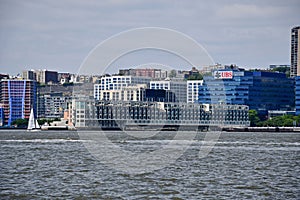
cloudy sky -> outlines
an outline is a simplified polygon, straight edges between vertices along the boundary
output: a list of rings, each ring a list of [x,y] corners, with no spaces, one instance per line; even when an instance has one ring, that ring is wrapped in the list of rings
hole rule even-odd
[[[249,0],[189,1],[153,0],[149,1],[135,0],[98,0],[62,0],[58,1],[48,0],[0,0],[0,73],[16,74],[24,69],[39,69],[43,68],[65,72],[76,72],[85,58],[96,45],[113,35],[129,29],[144,27],[160,27],[177,30],[193,38],[207,50],[215,62],[225,64],[236,64],[247,68],[266,67],[270,64],[290,64],[290,30],[293,26],[300,25],[300,0],[292,0],[279,1]],[[143,52],[136,55],[134,59],[141,59],[137,64],[143,64],[143,55],[150,52]],[[118,62],[117,65],[130,65],[130,62]],[[172,65],[177,65],[173,63],[166,63]],[[147,62],[151,62],[148,57]],[[158,62],[154,58],[153,62]]]

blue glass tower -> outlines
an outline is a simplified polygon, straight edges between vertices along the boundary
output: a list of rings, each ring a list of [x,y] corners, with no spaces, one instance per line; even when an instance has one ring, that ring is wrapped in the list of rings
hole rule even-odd
[[[295,105],[296,115],[300,115],[300,76],[296,76],[295,79]]]
[[[0,126],[3,126],[4,122],[4,110],[1,106],[0,108]]]
[[[269,110],[292,110],[294,106],[294,84],[293,79],[287,78],[285,74],[282,73],[254,71],[256,72],[233,70],[225,70],[227,69],[214,72],[214,76],[204,76],[204,85],[199,87],[199,103],[209,103],[216,104],[220,103],[233,104],[248,105],[250,109],[255,109],[261,114],[265,113]]]
[[[33,108],[36,114],[36,102],[37,98],[36,91],[36,81],[28,80],[1,80],[1,103],[3,107],[4,111],[4,119],[5,117],[4,123],[11,127],[12,122],[18,119],[28,119],[30,115],[31,108]]]

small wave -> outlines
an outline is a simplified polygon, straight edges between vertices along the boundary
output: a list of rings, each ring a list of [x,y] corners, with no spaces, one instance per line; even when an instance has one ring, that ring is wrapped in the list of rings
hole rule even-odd
[[[74,142],[86,142],[86,140],[67,139],[30,139],[20,140],[18,139],[14,140],[8,139],[10,140],[0,140],[0,142],[5,142],[12,143],[10,142],[19,143],[57,143]]]
[[[300,151],[300,147],[287,146],[285,147],[276,147],[258,146],[253,147],[247,146],[217,146],[217,145],[213,147],[216,149],[226,149],[241,150],[258,151]]]
[[[246,145],[260,145],[267,146],[274,145],[291,146],[300,146],[300,143],[298,142],[264,142],[266,143],[262,142],[246,142],[248,141],[244,142],[240,141],[228,142],[222,142],[218,141],[217,144],[232,144],[237,145],[235,144]],[[204,143],[206,142],[200,141],[198,141]]]

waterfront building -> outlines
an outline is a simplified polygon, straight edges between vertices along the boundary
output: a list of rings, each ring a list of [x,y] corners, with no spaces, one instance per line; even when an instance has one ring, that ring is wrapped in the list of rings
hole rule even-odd
[[[72,97],[70,96],[66,96],[62,93],[48,93],[50,94],[45,94],[39,95],[38,100],[38,117],[47,118],[62,118],[64,115],[64,111],[68,108],[67,104],[70,102]]]
[[[239,105],[211,104],[197,104],[161,102],[132,102],[116,101],[118,102],[110,101],[100,101],[96,103],[97,120],[94,120],[94,125],[103,128],[124,128],[132,126],[138,128],[142,128],[146,126],[155,128],[163,126],[181,126],[185,131],[187,127],[212,126],[222,127],[229,126],[237,126],[242,127],[249,126],[248,111],[248,106]]]
[[[30,80],[10,80],[3,79],[1,82],[1,103],[3,107],[4,113],[4,123],[10,127],[11,123],[17,119],[29,119],[31,108],[33,108],[36,117],[36,102],[37,98],[36,91],[36,81]]]
[[[291,62],[290,75],[291,77],[300,76],[300,26],[299,26],[292,28],[291,33]]]
[[[293,115],[295,115],[295,111],[282,111],[274,110],[276,111],[270,110],[268,112],[268,119],[271,119],[278,116],[291,115],[295,116]]]
[[[178,102],[186,102],[187,100],[187,82],[183,80],[175,80],[165,79],[167,80],[150,81],[150,89],[159,89],[168,90],[174,93]]]
[[[79,95],[74,97],[73,96],[72,102],[70,105],[70,111],[69,111],[71,119],[69,123],[73,123],[76,128],[85,127],[93,127],[97,126],[97,117],[96,112],[95,99],[92,97],[88,97],[84,95]]]
[[[204,85],[203,84],[203,80],[188,80],[187,83],[187,103],[198,103],[199,94],[199,90],[200,86]]]
[[[152,78],[144,77],[126,76],[114,75],[113,76],[109,76],[101,77],[98,84],[94,84],[94,97],[96,100],[100,100],[104,98],[102,95],[103,93],[103,91],[114,90],[123,90],[123,88],[130,86],[132,86],[138,84],[146,84],[148,85],[151,79]]]
[[[0,107],[0,126],[3,126],[4,124],[4,110],[1,104]]]
[[[213,76],[204,76],[203,86],[200,86],[199,91],[199,103],[208,103],[215,104],[220,102],[233,105],[237,104],[240,105],[248,105],[250,109],[255,109],[261,114],[266,114],[268,110],[292,110],[294,106],[294,83],[293,79],[287,78],[285,74],[281,73],[256,71],[252,72],[249,71],[233,70],[226,69],[224,70],[215,71]]]
[[[92,84],[91,86],[87,86],[85,85],[83,89],[80,89],[79,86],[75,85],[60,85],[56,84],[58,85],[46,85],[38,86],[37,90],[38,95],[38,99],[37,104],[38,110],[37,110],[39,119],[40,118],[62,118],[64,110],[67,109],[67,104],[70,103],[71,99],[73,95],[73,90],[79,91],[84,91],[87,96],[91,89],[92,92],[93,90]],[[75,87],[76,89],[73,88]]]

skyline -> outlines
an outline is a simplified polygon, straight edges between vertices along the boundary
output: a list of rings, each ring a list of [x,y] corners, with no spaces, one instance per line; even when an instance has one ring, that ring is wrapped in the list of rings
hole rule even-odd
[[[282,2],[278,1],[217,1],[212,2],[196,1],[171,3],[171,1],[158,2],[120,1],[115,0],[109,1],[83,1],[79,0],[73,1],[65,0],[58,3],[49,0],[41,1],[30,0],[25,2],[13,0],[1,0],[0,16],[0,43],[2,47],[0,51],[0,73],[7,73],[14,75],[26,69],[44,69],[75,73],[89,52],[97,45],[111,36],[130,29],[145,27],[159,27],[171,29],[181,32],[193,38],[205,48],[212,57],[216,63],[227,64],[234,64],[247,68],[265,68],[272,64],[290,64],[290,36],[291,28],[298,25],[300,2],[291,0]],[[165,55],[155,52],[138,52],[113,64],[127,68],[133,66],[156,61],[158,57],[162,64],[172,65],[177,69],[184,64],[175,59],[169,63],[164,59]]]

